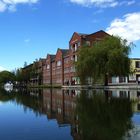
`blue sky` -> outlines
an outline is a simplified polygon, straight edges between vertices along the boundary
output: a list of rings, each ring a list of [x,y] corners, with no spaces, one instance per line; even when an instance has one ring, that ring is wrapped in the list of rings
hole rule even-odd
[[[0,69],[14,70],[15,68],[22,67],[25,61],[29,64],[33,62],[37,58],[45,58],[48,53],[56,53],[57,48],[68,48],[68,43],[73,33],[73,32],[88,33],[92,33],[97,31],[102,30],[106,31],[111,34],[119,35],[124,38],[135,43],[136,47],[132,51],[131,57],[140,57],[140,0],[0,0]]]

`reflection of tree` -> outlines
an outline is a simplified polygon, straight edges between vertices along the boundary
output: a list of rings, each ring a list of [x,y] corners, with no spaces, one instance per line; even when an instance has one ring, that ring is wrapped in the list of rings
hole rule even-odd
[[[79,118],[79,127],[80,131],[79,131],[81,136],[81,140],[120,140],[131,127],[131,119],[132,113],[131,104],[129,100],[125,98],[112,98],[107,101],[105,98],[107,98],[102,94],[93,94],[93,95],[89,97],[88,94],[87,94],[83,92],[78,99],[77,110],[77,111]]]
[[[2,89],[0,89],[0,101],[2,102],[13,101],[17,103],[18,105],[22,105],[24,107],[24,111],[26,111],[28,109],[34,110],[32,111],[37,115],[41,115],[43,113],[42,110],[42,104],[40,96],[39,97],[33,96],[30,95],[30,91],[24,90],[22,90],[18,92],[14,92],[14,91],[10,93],[9,93]]]
[[[26,90],[24,91],[20,91],[17,95],[16,93],[15,99],[17,104],[23,105],[24,109],[24,111],[25,111],[30,108],[32,111],[33,109],[33,112],[37,115],[41,115],[42,113],[41,109],[42,107],[42,103],[40,97],[39,95],[39,97],[33,96],[30,95],[30,91]]]
[[[5,89],[0,88],[0,101],[2,102],[6,102],[12,100],[14,100],[15,94],[14,96],[13,92],[9,93],[4,90]]]

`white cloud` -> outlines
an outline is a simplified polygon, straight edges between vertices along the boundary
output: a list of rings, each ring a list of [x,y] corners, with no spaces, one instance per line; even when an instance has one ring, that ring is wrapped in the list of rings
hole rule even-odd
[[[116,0],[70,0],[70,2],[78,4],[84,6],[88,6],[86,7],[94,5],[94,6],[101,7],[105,7],[103,8],[108,7],[113,7],[119,4],[118,3]]]
[[[127,4],[129,5],[131,5],[137,2],[134,0],[130,1],[129,0]]]
[[[16,11],[16,5],[10,5],[8,8],[9,11],[14,12]]]
[[[135,0],[125,1],[125,0],[119,3],[120,7],[122,5],[128,5],[129,6],[135,4],[137,2]]]
[[[1,1],[0,2],[0,12],[4,12],[7,8],[6,4]]]
[[[130,13],[125,15],[121,18],[117,18],[112,21],[110,25],[106,30],[109,34],[117,35],[125,39],[126,39],[131,42],[132,41],[136,41],[140,40],[140,12],[136,12],[138,13]]]
[[[131,5],[135,3],[135,0],[126,0],[128,1],[125,0],[120,2],[119,0],[68,0],[72,3],[73,3],[87,7],[94,6],[104,8],[110,7],[114,7],[124,5]]]
[[[3,71],[7,69],[3,67],[1,65],[0,67],[0,71]]]
[[[0,12],[4,12],[4,11],[8,10],[13,12],[16,11],[16,5],[21,4],[34,4],[38,2],[40,0],[0,0]]]

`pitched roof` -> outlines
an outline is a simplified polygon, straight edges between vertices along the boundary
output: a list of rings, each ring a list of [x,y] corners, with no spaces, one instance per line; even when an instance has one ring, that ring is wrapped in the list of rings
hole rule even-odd
[[[81,33],[77,33],[81,36],[85,36],[89,34]]]
[[[69,41],[70,43],[72,39],[75,34],[79,36],[80,37],[82,37],[84,34],[85,36],[85,34],[74,32],[70,40]]]
[[[47,56],[50,56],[51,61],[55,60],[55,56],[57,55],[51,54],[47,54]]]
[[[22,68],[22,70],[28,69],[29,68],[33,66],[33,62],[32,64],[30,64]]]
[[[107,35],[109,36],[109,34],[102,30],[100,30],[96,32],[91,34],[86,35],[87,39],[89,37],[97,38],[100,38]]]
[[[109,37],[109,34],[102,30],[99,30],[99,31],[89,34],[82,33],[74,32],[69,42],[70,42],[74,35],[75,34],[76,34],[83,39],[88,40],[92,40],[90,39],[95,40],[97,40],[102,38],[108,35]]]
[[[64,56],[68,55],[69,49],[60,49],[62,53],[63,57]]]
[[[57,55],[51,55],[53,54],[50,55],[51,61],[55,60],[55,56]]]
[[[49,54],[49,55],[51,59],[55,58],[55,55],[51,54]]]
[[[62,55],[63,57],[68,55],[69,53],[69,49],[63,49],[59,48],[58,47],[57,52],[60,51],[62,52]]]

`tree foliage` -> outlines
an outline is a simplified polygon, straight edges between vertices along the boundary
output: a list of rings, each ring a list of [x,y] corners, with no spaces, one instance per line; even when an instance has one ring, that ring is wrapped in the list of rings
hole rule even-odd
[[[16,81],[20,81],[19,82],[23,81],[23,75],[22,70],[23,69],[19,68],[15,71]]]
[[[20,82],[26,82],[27,83],[29,81],[31,76],[31,72],[32,72],[30,67],[26,69],[24,69],[20,68],[16,70],[15,76],[16,74],[16,80]]]
[[[17,69],[15,73],[16,77],[16,79],[18,82],[22,82],[27,83],[29,82],[31,78],[35,78],[40,75],[37,73],[38,67],[37,62],[34,63],[29,65],[23,68],[21,68]]]
[[[109,37],[106,37],[102,40],[95,43],[94,46],[90,47],[82,47],[79,52],[78,62],[76,63],[76,67],[77,73],[80,78],[82,84],[85,83],[87,77],[92,77],[94,80],[95,83],[96,79],[103,79],[105,83],[107,75],[108,76],[127,76],[130,72],[130,62],[129,55],[131,51],[131,48],[132,44],[130,44],[125,40],[123,40],[119,37],[111,36],[107,36]]]
[[[8,71],[4,71],[0,72],[0,83],[5,83],[11,81],[11,82],[15,80],[15,75],[12,73]]]

